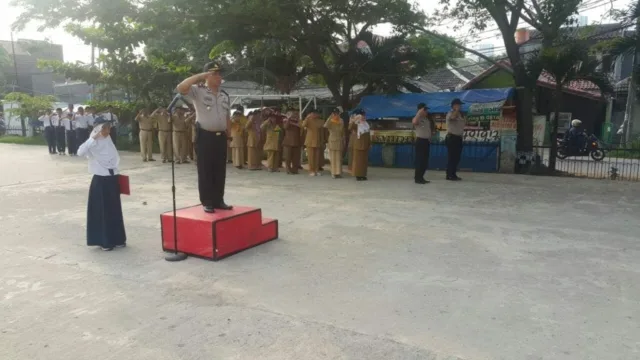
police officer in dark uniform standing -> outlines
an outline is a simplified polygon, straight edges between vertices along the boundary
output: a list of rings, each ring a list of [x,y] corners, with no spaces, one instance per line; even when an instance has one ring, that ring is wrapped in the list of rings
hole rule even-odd
[[[227,205],[224,201],[224,193],[226,173],[227,146],[231,127],[230,114],[230,97],[225,91],[220,89],[222,81],[221,68],[215,62],[205,64],[203,73],[189,77],[177,86],[177,91],[193,103],[196,113],[196,141],[198,181],[200,200],[205,212],[212,213],[217,209],[224,210],[231,210],[232,206]]]

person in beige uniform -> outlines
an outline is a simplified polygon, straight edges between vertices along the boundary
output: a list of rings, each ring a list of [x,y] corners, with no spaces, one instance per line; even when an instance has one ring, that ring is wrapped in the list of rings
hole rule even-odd
[[[354,154],[353,159],[353,174],[356,178],[357,181],[367,181],[368,159],[369,148],[371,144],[370,131],[370,126],[366,121],[365,113],[363,109],[358,109],[353,113],[356,115],[349,125],[349,129],[356,132],[356,138],[354,142],[353,149]]]
[[[277,123],[276,112],[270,111],[266,113],[267,119],[261,125],[261,129],[266,135],[265,143],[263,149],[268,153],[267,165],[269,172],[278,172],[279,168],[278,164],[279,140],[281,129]]]
[[[331,174],[334,179],[342,177],[342,156],[344,137],[344,126],[341,118],[340,117],[340,109],[334,109],[331,115],[324,124],[324,128],[328,130],[329,134],[328,139],[328,145],[330,157]]]
[[[245,145],[244,141],[245,125],[244,117],[241,111],[237,110],[233,114],[231,118],[231,135],[232,139],[230,145],[232,152],[232,156],[233,164],[237,169],[242,169],[244,164],[244,153]]]
[[[355,143],[356,137],[356,132],[354,129],[353,131],[349,131],[348,153],[348,170],[352,172],[353,156],[354,156],[353,151],[353,144]],[[350,123],[354,121],[355,121],[355,115],[350,116]]]
[[[307,156],[309,163],[309,172],[310,176],[320,176],[320,165],[318,162],[321,156],[317,153],[322,149],[322,137],[321,132],[325,131],[323,129],[324,122],[320,117],[320,115],[318,111],[314,109],[306,117],[302,124],[302,128],[305,129],[305,142],[304,144],[307,150]]]
[[[186,138],[187,134],[186,113],[185,108],[178,108],[172,116],[173,128],[173,143],[174,157],[177,164],[185,164],[190,162],[187,159],[187,143]]]
[[[149,110],[145,108],[138,113],[135,119],[139,125],[139,131],[140,149],[143,162],[154,161],[152,151],[153,153],[153,130],[156,126],[156,122],[154,117],[149,114]]]
[[[171,123],[169,119],[169,115],[165,108],[157,108],[151,115],[158,129],[158,137],[161,156],[162,162],[165,163],[173,158],[173,152],[171,146],[172,141],[171,136]]]
[[[321,128],[319,132],[320,136],[320,143],[321,145],[318,152],[318,168],[319,172],[323,172],[324,171],[325,159],[325,152],[327,148],[327,144],[329,135],[329,130],[323,127],[324,128]],[[324,125],[324,120],[323,123]]]
[[[298,174],[301,160],[301,155],[302,135],[300,126],[299,113],[293,110],[289,110],[286,114],[284,121],[283,126],[285,132],[283,142],[283,153],[287,174]]]
[[[262,170],[262,153],[260,149],[261,139],[261,118],[260,111],[257,110],[250,113],[245,128],[247,135],[248,163],[249,170]]]
[[[190,142],[191,146],[187,148],[187,155],[197,163],[197,156],[196,145],[197,137],[196,130],[197,132],[196,123],[196,115],[195,111],[191,111],[185,114],[185,123],[187,127],[188,131],[186,136],[190,138]]]
[[[452,110],[446,115],[447,134],[445,138],[445,143],[447,147],[448,155],[448,161],[446,179],[452,181],[458,181],[463,180],[457,176],[457,169],[461,158],[463,143],[464,128],[466,122],[462,114],[461,107],[463,104],[462,100],[456,98],[452,101],[451,106]]]

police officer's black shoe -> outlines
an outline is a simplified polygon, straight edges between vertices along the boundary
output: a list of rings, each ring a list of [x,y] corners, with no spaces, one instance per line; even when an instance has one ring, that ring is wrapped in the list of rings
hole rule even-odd
[[[222,202],[217,206],[215,206],[216,209],[225,210],[232,210],[233,207],[223,202]]]
[[[205,206],[203,207],[205,212],[208,213],[214,213],[215,211],[213,207],[211,206]]]

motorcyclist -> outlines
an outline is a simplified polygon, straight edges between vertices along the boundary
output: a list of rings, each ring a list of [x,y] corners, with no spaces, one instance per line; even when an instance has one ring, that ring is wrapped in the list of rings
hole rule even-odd
[[[579,151],[585,147],[587,137],[585,132],[582,127],[582,123],[579,119],[575,119],[571,121],[571,128],[565,132],[564,139],[567,145],[571,152]]]

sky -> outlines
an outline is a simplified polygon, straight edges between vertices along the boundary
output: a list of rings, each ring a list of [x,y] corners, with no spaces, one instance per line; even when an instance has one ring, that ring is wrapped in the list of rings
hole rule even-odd
[[[40,40],[49,39],[54,43],[63,44],[64,60],[69,62],[81,61],[89,64],[91,56],[91,48],[85,44],[79,39],[68,34],[62,29],[48,30],[44,33],[38,32],[36,24],[30,24],[25,30],[13,35],[15,39],[22,38]],[[448,22],[443,26],[438,27],[434,30],[450,35],[472,47],[482,44],[492,44],[495,49],[495,55],[502,53],[504,45],[498,31],[486,31],[471,38],[466,36],[468,30],[462,29],[459,33],[451,30],[455,23]],[[633,0],[584,0],[583,10],[580,14],[588,17],[589,23],[598,22],[612,22],[602,17],[612,8],[625,9]],[[0,0],[0,40],[10,40],[11,36],[10,25],[21,12],[21,9],[9,6],[10,0]],[[427,14],[433,10],[435,0],[417,0],[418,6],[422,8]],[[390,26],[380,25],[373,31],[380,35],[388,35],[392,32]],[[488,29],[494,29],[495,26],[490,25]]]

